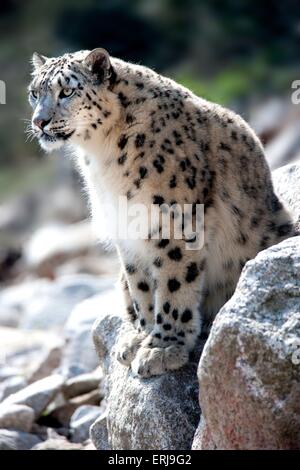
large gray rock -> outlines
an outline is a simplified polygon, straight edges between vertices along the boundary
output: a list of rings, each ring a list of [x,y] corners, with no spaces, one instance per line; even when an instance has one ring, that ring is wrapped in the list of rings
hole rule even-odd
[[[256,258],[246,264],[234,295],[220,311],[213,325],[199,364],[198,374],[200,386],[200,405],[206,422],[198,434],[198,446],[194,441],[194,448],[204,449],[214,445],[219,449],[300,449],[300,242],[300,237],[293,237],[258,254]]]
[[[41,442],[41,439],[37,436],[33,434],[21,431],[10,430],[4,429],[0,429],[0,450],[31,450],[33,447]]]
[[[204,415],[202,415],[197,429],[195,433],[192,446],[192,450],[216,450],[216,446],[213,440],[209,429],[207,425],[205,420]]]
[[[106,306],[99,305],[99,312],[104,312],[94,327],[94,337],[95,345],[106,374],[108,412],[107,421],[109,446],[113,449],[124,450],[132,449],[136,450],[183,449],[190,449],[194,432],[198,423],[200,413],[197,396],[198,390],[196,375],[197,360],[192,360],[189,365],[178,371],[149,379],[142,379],[135,377],[128,368],[120,364],[116,358],[116,346],[119,334],[125,332],[121,317],[117,315],[121,310],[120,299],[118,295],[113,293]],[[99,440],[94,438],[97,434],[97,425],[95,422],[91,436],[95,446],[99,445]]]
[[[1,406],[5,407],[12,404],[21,404],[26,405],[30,407],[34,410],[36,419],[38,418],[48,405],[56,396],[61,390],[64,380],[60,375],[56,374],[40,380],[13,394],[9,396],[3,401]]]

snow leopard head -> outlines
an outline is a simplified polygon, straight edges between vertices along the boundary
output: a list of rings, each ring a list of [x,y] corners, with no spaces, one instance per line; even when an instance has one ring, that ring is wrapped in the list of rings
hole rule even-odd
[[[82,51],[66,54],[57,58],[48,58],[35,52],[32,57],[33,77],[29,87],[29,101],[33,109],[31,125],[31,132],[38,140],[43,149],[50,151],[58,148],[73,138],[78,137],[89,139],[89,132],[105,125],[113,117],[111,89],[115,76],[109,55],[104,49],[98,48],[91,51]]]

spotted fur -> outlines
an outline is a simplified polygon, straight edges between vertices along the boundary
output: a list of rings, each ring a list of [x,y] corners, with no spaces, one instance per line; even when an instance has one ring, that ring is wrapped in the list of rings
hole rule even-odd
[[[231,297],[244,264],[261,250],[292,235],[293,228],[290,217],[274,193],[269,169],[259,140],[241,117],[226,109],[197,97],[187,89],[145,67],[128,63],[111,57],[102,48],[49,59],[35,55],[30,100],[34,108],[33,129],[45,150],[51,150],[65,144],[72,149],[85,179],[91,202],[93,218],[97,227],[104,225],[100,204],[107,201],[115,207],[119,195],[125,195],[130,202],[161,206],[165,204],[205,204],[205,242],[202,250],[192,251],[186,249],[186,243],[193,240],[158,239],[138,240],[117,240],[116,244],[122,264],[122,282],[128,320],[133,328],[119,345],[118,359],[144,378],[178,368],[185,364],[203,329],[210,324],[220,307]],[[115,221],[109,213],[105,223],[112,232]]]

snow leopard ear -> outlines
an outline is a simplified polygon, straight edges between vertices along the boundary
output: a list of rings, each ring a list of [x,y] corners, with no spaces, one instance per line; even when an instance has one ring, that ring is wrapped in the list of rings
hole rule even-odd
[[[89,53],[86,58],[84,62],[88,68],[92,73],[92,74],[97,75],[98,79],[102,82],[109,78],[111,73],[111,66],[109,54],[105,49],[101,48],[96,48]]]
[[[31,61],[34,68],[35,69],[37,69],[41,67],[46,61],[47,59],[48,58],[36,52],[34,52]]]

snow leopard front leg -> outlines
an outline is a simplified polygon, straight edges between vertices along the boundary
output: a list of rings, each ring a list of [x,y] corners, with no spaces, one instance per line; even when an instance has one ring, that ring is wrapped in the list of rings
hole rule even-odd
[[[125,335],[121,339],[118,345],[117,358],[123,365],[128,365],[132,362],[141,343],[152,329],[154,321],[154,314],[152,283],[148,273],[144,270],[142,270],[136,265],[128,262],[124,264],[122,278],[122,284],[124,296],[126,312],[126,321],[128,322]]]
[[[163,374],[167,371],[178,369],[188,362],[190,352],[194,347],[201,329],[201,321],[199,309],[201,286],[201,279],[206,263],[200,255],[196,256],[194,251],[186,251],[184,242],[166,240],[164,243],[156,243],[158,257],[153,260],[152,277],[156,279],[155,300],[155,323],[153,329],[143,341],[131,365],[133,372],[138,375],[144,377]]]

